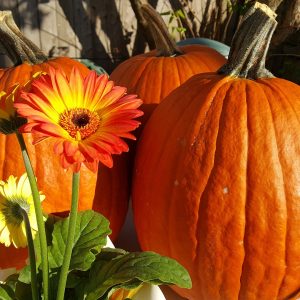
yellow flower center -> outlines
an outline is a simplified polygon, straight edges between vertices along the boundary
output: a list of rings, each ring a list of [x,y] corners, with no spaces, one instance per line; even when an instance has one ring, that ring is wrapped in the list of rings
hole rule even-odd
[[[69,110],[63,112],[60,116],[59,124],[63,128],[68,132],[71,137],[78,139],[84,139],[96,132],[100,124],[101,120],[99,116],[96,112],[91,112],[90,110],[82,108],[77,108]]]

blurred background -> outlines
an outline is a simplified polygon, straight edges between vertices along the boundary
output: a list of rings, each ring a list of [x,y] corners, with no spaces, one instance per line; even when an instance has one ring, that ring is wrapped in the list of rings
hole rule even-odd
[[[153,47],[153,43],[142,23],[137,23],[138,11],[138,0],[0,0],[0,10],[11,10],[17,24],[25,34],[50,57],[65,55],[74,58],[86,58],[101,66],[109,73],[121,62],[131,56],[144,52]],[[250,0],[149,0],[148,2],[162,15],[171,33],[177,41],[187,38],[203,37],[217,40],[230,46],[231,40],[241,16],[254,1]],[[300,23],[300,0],[261,0],[265,3],[277,8],[279,25],[273,39],[268,58],[268,66],[277,76],[286,78],[295,82],[300,83],[300,34],[298,30]],[[0,66],[9,66],[11,63],[0,48]]]

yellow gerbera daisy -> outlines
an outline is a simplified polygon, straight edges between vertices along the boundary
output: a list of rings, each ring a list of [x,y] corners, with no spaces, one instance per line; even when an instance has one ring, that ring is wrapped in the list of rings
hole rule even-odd
[[[6,182],[0,180],[0,243],[4,244],[8,247],[12,243],[17,248],[27,246],[26,232],[21,209],[22,209],[27,213],[32,231],[33,237],[37,231],[37,225],[35,215],[34,205],[29,181],[26,172],[20,178],[17,183],[17,178],[11,175]],[[40,195],[41,202],[45,197],[44,195]]]
[[[20,100],[16,101],[15,106],[19,114],[28,119],[28,123],[21,128],[22,132],[31,132],[37,134],[34,143],[53,136],[56,140],[54,150],[60,157],[62,166],[66,168],[71,167],[74,172],[78,172],[83,162],[91,170],[96,172],[99,161],[111,168],[113,164],[111,155],[128,151],[128,147],[122,138],[136,139],[129,132],[137,128],[141,123],[133,119],[144,114],[138,108],[143,102],[134,95],[125,95],[127,88],[116,86],[104,74],[99,76],[92,70],[84,79],[78,69],[74,68],[69,79],[62,70],[51,68],[47,75],[42,76],[32,82],[32,88],[30,92],[22,92]]]
[[[11,85],[6,91],[0,91],[0,132],[5,134],[9,134],[13,133],[21,126],[26,123],[26,119],[19,117],[16,113],[14,106],[14,101],[20,97],[21,90],[29,90],[31,85],[31,80],[22,85],[18,84]],[[33,75],[33,79],[37,78],[43,73],[39,72]]]

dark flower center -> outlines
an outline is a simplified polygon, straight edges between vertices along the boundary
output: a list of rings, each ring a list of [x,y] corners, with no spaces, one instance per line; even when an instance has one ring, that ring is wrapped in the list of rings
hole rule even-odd
[[[11,200],[6,200],[3,204],[2,212],[5,218],[6,223],[9,224],[16,226],[20,226],[23,220],[23,214],[22,210],[29,214],[30,208],[29,204],[24,200],[22,199],[14,199],[13,201]]]
[[[96,132],[100,124],[100,118],[98,114],[87,109],[83,108],[76,108],[70,110],[64,111],[60,116],[59,125],[67,131],[71,137],[77,140],[84,139],[88,137]]]
[[[88,115],[84,113],[81,114],[75,115],[74,114],[72,121],[76,127],[77,126],[80,127],[80,128],[86,126],[88,124],[90,119],[89,115]]]

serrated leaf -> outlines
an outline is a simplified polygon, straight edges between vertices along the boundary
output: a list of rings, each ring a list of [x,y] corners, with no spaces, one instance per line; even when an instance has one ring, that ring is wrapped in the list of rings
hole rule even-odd
[[[109,228],[109,221],[102,215],[91,210],[87,211],[79,212],[77,218],[74,243],[70,266],[70,270],[76,269],[83,271],[89,269],[95,258],[101,249],[106,244],[107,236],[111,231]],[[52,235],[52,245],[48,249],[49,268],[57,268],[61,267],[66,246],[69,218],[66,218],[55,223]]]
[[[191,287],[191,280],[187,271],[176,261],[167,257],[164,257],[152,252],[137,252],[133,253],[127,253],[123,255],[120,255],[109,261],[104,262],[103,260],[96,261],[91,268],[89,281],[85,285],[86,300],[95,300],[106,296],[110,291],[112,289],[131,286],[138,286],[141,282],[146,282],[154,284],[175,284],[186,289]]]

